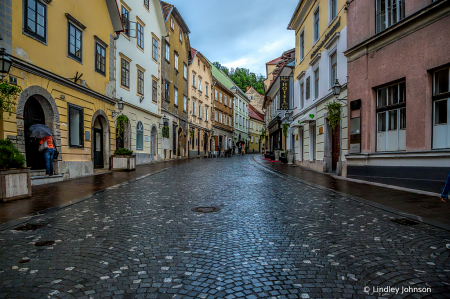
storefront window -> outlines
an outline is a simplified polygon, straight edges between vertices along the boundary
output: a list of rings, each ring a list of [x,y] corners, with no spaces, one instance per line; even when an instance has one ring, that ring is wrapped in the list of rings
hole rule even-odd
[[[437,71],[434,74],[433,82],[434,86],[433,91],[433,149],[439,149],[450,148],[450,124],[449,120],[450,110],[450,68],[445,68],[445,69]]]

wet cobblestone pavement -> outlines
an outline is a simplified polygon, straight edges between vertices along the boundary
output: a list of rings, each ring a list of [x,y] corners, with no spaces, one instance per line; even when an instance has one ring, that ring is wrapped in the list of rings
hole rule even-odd
[[[450,250],[445,249],[445,244],[450,242],[450,232],[420,223],[409,227],[392,221],[399,216],[320,189],[305,185],[300,182],[263,169],[248,156],[223,159],[203,159],[190,162],[94,197],[62,210],[34,219],[28,223],[45,225],[33,231],[11,230],[0,232],[0,298],[298,298],[416,298],[421,297],[450,298]],[[430,288],[428,293],[371,294],[374,286]],[[205,213],[192,212],[192,207],[219,207],[219,212]],[[34,243],[54,240],[54,244],[37,247]],[[370,287],[370,295],[364,292],[364,286]]]

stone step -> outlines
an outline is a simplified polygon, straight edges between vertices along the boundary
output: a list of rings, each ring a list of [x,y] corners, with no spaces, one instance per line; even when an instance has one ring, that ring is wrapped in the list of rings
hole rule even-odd
[[[44,169],[36,169],[38,170],[33,170],[29,171],[31,172],[31,177],[41,176],[45,176],[46,170]]]
[[[48,176],[42,175],[44,176],[32,176],[31,179],[31,185],[34,186],[48,184],[62,181],[63,179],[63,175],[58,175]]]

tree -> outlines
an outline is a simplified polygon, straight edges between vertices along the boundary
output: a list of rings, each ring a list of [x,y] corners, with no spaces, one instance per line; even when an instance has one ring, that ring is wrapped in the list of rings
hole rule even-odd
[[[229,70],[226,66],[222,66],[219,62],[213,62],[214,67],[215,66],[229,76],[232,80],[238,87],[244,91],[246,91],[248,87],[252,87],[261,94],[264,94],[264,78],[261,74],[257,75],[248,69],[242,68],[237,67],[236,69],[232,68]]]

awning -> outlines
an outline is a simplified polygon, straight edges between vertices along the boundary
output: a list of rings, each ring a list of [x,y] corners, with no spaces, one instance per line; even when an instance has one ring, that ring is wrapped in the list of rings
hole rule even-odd
[[[317,107],[315,107],[308,111],[300,117],[300,122],[303,123],[307,123],[311,122],[316,121],[317,117]]]

